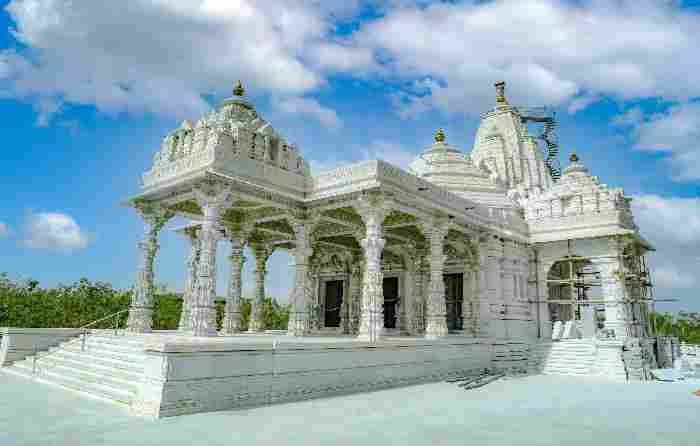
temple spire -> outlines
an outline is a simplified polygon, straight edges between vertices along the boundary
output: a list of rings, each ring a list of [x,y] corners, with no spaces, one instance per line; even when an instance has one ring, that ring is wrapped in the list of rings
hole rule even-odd
[[[233,95],[241,97],[245,95],[245,90],[240,80],[238,80],[235,85],[233,91]]]
[[[440,128],[435,132],[434,137],[434,141],[437,143],[444,143],[446,139],[445,131],[441,128]]]
[[[494,85],[496,89],[496,102],[498,106],[504,106],[509,105],[505,95],[505,85],[506,85],[505,81],[499,81],[494,84]]]
[[[571,152],[573,153],[570,156],[569,161],[572,163],[576,163],[580,160],[575,152]]]

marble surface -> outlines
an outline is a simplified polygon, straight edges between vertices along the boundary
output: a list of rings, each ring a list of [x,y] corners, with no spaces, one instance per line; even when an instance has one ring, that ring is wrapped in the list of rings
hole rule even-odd
[[[38,386],[30,381],[0,372],[0,400],[13,403],[0,405],[0,444],[17,446],[50,445],[140,445],[167,444],[171,446],[201,443],[210,446],[244,443],[259,445],[309,445],[332,444],[339,446],[355,444],[454,445],[475,444],[504,445],[520,444],[537,445],[559,445],[564,437],[567,445],[612,444],[623,446],[668,445],[696,445],[698,439],[690,432],[696,424],[700,398],[691,394],[700,386],[681,383],[615,383],[575,377],[541,376],[503,380],[474,391],[462,391],[455,384],[439,383],[245,410],[202,414],[157,420],[132,417],[118,407],[101,401],[87,399],[59,388]]]

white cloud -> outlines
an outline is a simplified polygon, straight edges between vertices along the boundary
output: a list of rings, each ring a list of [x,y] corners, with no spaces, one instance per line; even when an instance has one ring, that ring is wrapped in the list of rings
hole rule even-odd
[[[700,278],[698,274],[700,267],[700,198],[663,197],[655,195],[644,195],[633,198],[632,207],[636,221],[642,233],[658,250],[649,256],[652,267],[652,277],[655,283],[656,295],[662,297],[679,297],[682,290],[691,291],[700,287]]]
[[[8,236],[10,232],[10,230],[7,224],[3,222],[0,222],[0,238],[4,238]]]
[[[478,113],[494,103],[493,80],[508,81],[508,93],[511,103],[533,105],[568,105],[575,110],[599,95],[611,95],[624,99],[644,97],[685,98],[700,95],[700,59],[692,56],[700,45],[700,15],[680,9],[676,1],[634,0],[593,0],[581,2],[546,0],[527,0],[517,1],[498,0],[487,2],[444,2],[425,7],[399,8],[364,26],[354,37],[360,44],[375,50],[392,76],[409,81],[429,77],[438,81],[429,86],[430,93],[418,102],[454,112]],[[409,100],[407,106],[415,109],[416,105]]]
[[[26,227],[26,237],[25,244],[29,247],[37,249],[47,249],[68,252],[86,248],[89,243],[89,238],[72,217],[64,213],[52,212],[43,212],[29,215]]]
[[[319,121],[325,127],[332,129],[337,129],[341,127],[342,123],[334,110],[327,107],[322,106],[317,100],[309,98],[293,97],[278,100],[274,102],[275,107],[282,112],[292,114],[297,114],[309,116]]]
[[[639,106],[632,108],[612,120],[614,124],[630,128],[634,145],[637,150],[663,153],[673,169],[673,179],[680,182],[700,180],[700,102],[691,102],[673,106],[664,112],[646,116]]]
[[[357,56],[352,47],[331,42],[328,36],[332,31],[332,18],[336,12],[349,14],[359,3],[277,0],[261,2],[250,0],[137,0],[115,3],[86,0],[12,0],[6,8],[15,24],[14,37],[30,50],[19,54],[9,49],[0,52],[0,94],[34,100],[47,97],[69,103],[95,105],[99,110],[109,112],[149,112],[178,117],[192,117],[208,107],[201,94],[224,93],[238,77],[249,87],[258,91],[286,94],[302,94],[324,84],[323,69],[348,68],[348,64],[367,63],[369,51],[360,49]]]
[[[417,157],[418,153],[410,150],[400,144],[381,140],[375,140],[366,145],[360,145],[352,147],[347,153],[351,155],[350,157],[328,157],[322,160],[309,160],[312,170],[316,173],[334,169],[341,166],[364,161],[371,160],[380,159],[407,170],[409,164]]]

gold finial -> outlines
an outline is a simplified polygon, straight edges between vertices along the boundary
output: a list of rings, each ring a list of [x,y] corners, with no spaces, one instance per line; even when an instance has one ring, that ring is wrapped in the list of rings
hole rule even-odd
[[[444,130],[441,128],[437,130],[434,136],[434,139],[436,143],[444,143],[446,139],[446,136]]]
[[[235,85],[233,90],[233,94],[240,97],[244,96],[245,92],[245,90],[240,80],[238,80]]]
[[[505,81],[499,81],[494,84],[494,85],[496,89],[496,99],[497,105],[508,105],[508,102],[505,96],[505,85],[506,85]]]
[[[571,163],[575,163],[579,161],[579,159],[575,152],[572,152],[572,153],[569,159]]]

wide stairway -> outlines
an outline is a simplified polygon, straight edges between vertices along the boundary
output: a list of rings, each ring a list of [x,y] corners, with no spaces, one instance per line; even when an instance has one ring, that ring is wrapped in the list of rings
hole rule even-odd
[[[570,339],[555,342],[538,344],[533,351],[538,359],[539,371],[544,374],[553,375],[590,375],[595,359],[596,351],[594,341],[590,339]]]
[[[81,338],[72,339],[38,354],[38,359],[35,364],[33,355],[2,370],[60,386],[125,405],[129,405],[137,392],[137,386],[143,379],[144,361],[146,357],[144,350],[144,338],[134,335],[101,333],[87,335],[84,347]]]

